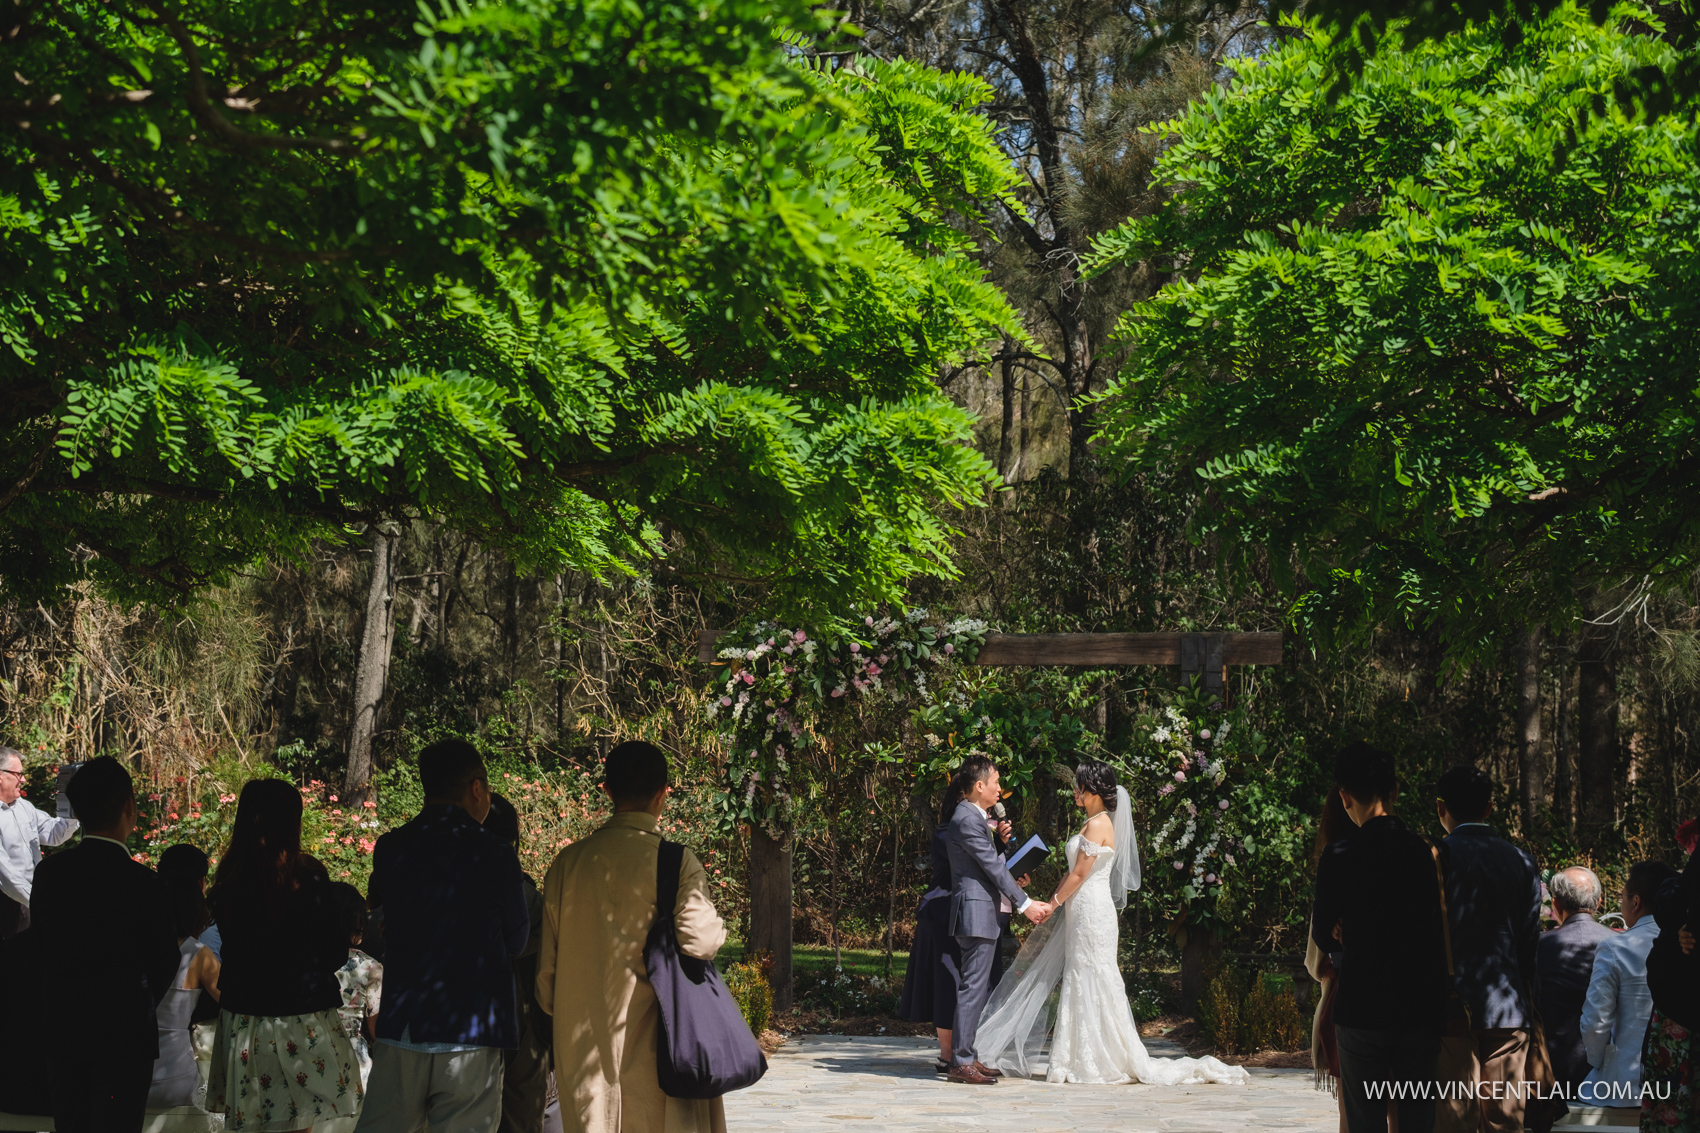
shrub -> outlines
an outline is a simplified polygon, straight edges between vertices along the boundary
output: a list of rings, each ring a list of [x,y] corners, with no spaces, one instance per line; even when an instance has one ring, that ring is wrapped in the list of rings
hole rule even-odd
[[[895,1014],[898,996],[884,980],[876,976],[864,976],[835,967],[829,970],[798,971],[794,977],[797,1000],[800,1005],[831,1014],[835,1017]]]
[[[1205,1037],[1223,1053],[1251,1053],[1264,1049],[1295,1050],[1308,1045],[1308,1022],[1293,996],[1292,978],[1284,973],[1264,972],[1249,977],[1237,967],[1224,966],[1210,979],[1200,999],[1197,1021]]]
[[[771,1020],[773,1007],[773,992],[761,965],[755,962],[742,962],[730,966],[724,974],[724,981],[754,1035],[760,1036]]]

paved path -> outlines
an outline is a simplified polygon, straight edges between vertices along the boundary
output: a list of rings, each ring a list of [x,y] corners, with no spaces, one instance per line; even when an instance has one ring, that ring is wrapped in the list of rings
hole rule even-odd
[[[727,1097],[727,1121],[731,1133],[775,1133],[798,1130],[852,1130],[870,1133],[919,1133],[932,1130],[1037,1133],[1251,1133],[1262,1130],[1305,1130],[1333,1133],[1338,1121],[1334,1099],[1313,1089],[1309,1071],[1253,1070],[1250,1086],[1083,1086],[1007,1080],[992,1088],[949,1084],[931,1071],[937,1043],[922,1037],[793,1036],[771,1060],[770,1072],[754,1087]],[[1172,1044],[1147,1041],[1153,1055],[1183,1053]]]

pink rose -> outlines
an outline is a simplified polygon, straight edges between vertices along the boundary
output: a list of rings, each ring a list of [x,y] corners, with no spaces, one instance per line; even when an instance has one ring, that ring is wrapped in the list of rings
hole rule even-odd
[[[954,653],[954,646],[951,642],[944,645],[944,651],[947,655]]]
[[[1176,782],[1185,782],[1187,779],[1186,771],[1182,770],[1177,770],[1173,776]]]
[[[1223,799],[1219,801],[1218,806],[1220,810],[1225,810],[1229,809],[1229,800]]]

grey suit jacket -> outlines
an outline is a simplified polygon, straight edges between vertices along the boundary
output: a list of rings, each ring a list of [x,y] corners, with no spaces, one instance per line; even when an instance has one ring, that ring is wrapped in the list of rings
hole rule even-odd
[[[1533,858],[1483,824],[1460,825],[1444,842],[1446,894],[1457,991],[1469,1008],[1474,1028],[1528,1028],[1532,1023],[1530,996],[1536,980],[1536,955],[1540,934],[1541,880]]]
[[[1009,896],[1016,907],[1020,907],[1027,899],[1010,873],[1004,859],[995,848],[985,814],[971,802],[963,800],[953,816],[945,838],[952,874],[949,932],[957,936],[995,939],[1001,934],[997,918],[1000,894]]]
[[[1598,923],[1589,913],[1576,913],[1561,926],[1543,934],[1538,943],[1538,962],[1542,1019],[1556,1076],[1559,1082],[1578,1086],[1591,1071],[1581,1030],[1581,1015],[1591,977],[1596,950],[1600,942],[1613,936],[1612,930]]]

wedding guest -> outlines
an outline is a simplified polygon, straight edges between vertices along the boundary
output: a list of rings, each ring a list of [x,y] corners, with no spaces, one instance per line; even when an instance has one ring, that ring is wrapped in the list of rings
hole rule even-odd
[[[1334,1019],[1345,1111],[1349,1133],[1368,1133],[1388,1128],[1388,1107],[1383,1097],[1371,1097],[1371,1083],[1433,1083],[1448,987],[1439,883],[1428,843],[1391,813],[1398,789],[1392,755],[1361,741],[1345,748],[1335,761],[1335,776],[1343,808],[1356,828],[1325,850],[1318,868],[1312,914],[1312,939],[1321,951],[1339,953]],[[1433,1095],[1419,1089],[1396,1103],[1398,1133],[1431,1133],[1436,1115]]]
[[[1536,947],[1540,937],[1541,879],[1534,858],[1497,834],[1487,822],[1492,808],[1493,782],[1485,771],[1462,763],[1447,770],[1438,781],[1437,818],[1446,833],[1445,895],[1450,928],[1455,991],[1469,1011],[1469,1035],[1443,1038],[1437,1079],[1471,1084],[1440,1102],[1436,1127],[1449,1133],[1495,1133],[1522,1128],[1526,1101],[1524,1090],[1504,1087],[1522,1080],[1531,1039]]]
[[[33,979],[50,973],[59,997],[54,1009],[43,1014],[42,1031],[51,1048],[50,1083],[55,1127],[63,1133],[133,1133],[141,1127],[155,1059],[159,1051],[155,1012],[178,970],[180,956],[161,879],[131,857],[127,842],[138,819],[131,776],[115,758],[101,757],[87,763],[67,784],[67,796],[84,832],[79,844],[43,860],[36,871],[30,910],[42,955],[51,958],[45,969],[9,974]]]
[[[1648,988],[1654,1002],[1642,1049],[1643,1090],[1640,1123],[1643,1131],[1700,1130],[1700,1082],[1696,1076],[1694,1036],[1700,1029],[1700,955],[1695,955],[1691,926],[1700,926],[1700,853],[1694,852],[1700,839],[1700,825],[1691,819],[1680,826],[1675,839],[1689,859],[1681,875],[1663,882],[1654,898],[1653,911],[1659,932],[1648,955],[1646,967]]]
[[[566,1133],[722,1133],[726,1129],[723,1099],[683,1100],[662,1093],[657,1070],[658,1003],[646,972],[643,949],[656,915],[659,820],[669,794],[667,757],[652,744],[630,740],[611,749],[605,757],[603,788],[614,807],[613,815],[593,833],[559,852],[544,880],[544,919],[537,982],[537,1000],[552,1017],[562,1123]],[[679,947],[685,955],[712,960],[726,940],[725,925],[710,902],[704,868],[688,848],[683,856],[674,915]]]
[[[1323,951],[1312,934],[1308,932],[1305,962],[1306,970],[1320,986],[1313,1021],[1311,1051],[1314,1079],[1317,1088],[1333,1094],[1339,1104],[1339,1130],[1345,1133],[1346,1125],[1343,1097],[1338,1087],[1340,1073],[1337,1046],[1334,1030],[1333,1003],[1338,981],[1335,960],[1337,945],[1334,952]],[[1341,802],[1340,791],[1336,788],[1327,793],[1318,823],[1318,831],[1313,854],[1313,868],[1317,868],[1325,851],[1354,827]]]
[[[536,977],[542,933],[543,896],[531,877],[522,870],[521,877],[531,926],[525,948],[513,962],[519,1025],[519,1046],[504,1051],[501,1133],[540,1133],[549,1099],[551,1021],[536,998]],[[484,828],[517,853],[521,847],[519,815],[511,802],[499,794],[493,794],[491,811],[484,821]]]
[[[1651,910],[1661,884],[1677,875],[1669,864],[1655,860],[1636,863],[1629,871],[1618,905],[1627,928],[1598,944],[1581,1018],[1581,1032],[1591,1070],[1577,1097],[1583,1105],[1595,1104],[1624,1111],[1615,1116],[1631,1124],[1638,1119],[1642,1075],[1641,1056],[1653,1004],[1646,977],[1646,960],[1660,932]]]
[[[0,746],[0,941],[23,931],[30,924],[30,898],[35,870],[42,859],[41,846],[57,846],[68,840],[79,824],[75,818],[63,819],[41,812],[23,796],[25,774],[22,754],[14,748]]]
[[[183,877],[186,883],[193,883],[204,896],[206,888],[206,880],[210,870],[210,862],[206,853],[190,843],[178,843],[166,849],[161,855],[156,867],[156,872],[169,883],[175,875]],[[211,921],[196,935],[203,946],[210,948],[216,957],[220,956],[222,948],[222,938],[215,921]]]
[[[213,952],[202,944],[197,935],[211,922],[206,899],[192,871],[162,873],[169,914],[178,939],[180,957],[176,976],[155,1011],[159,1035],[159,1054],[154,1064],[147,1104],[150,1108],[167,1108],[193,1105],[200,1082],[190,1031],[192,1014],[203,991],[216,1003],[220,995],[218,983],[220,964]]]
[[[0,1113],[19,1115],[46,1115],[52,1112],[49,1045],[42,1037],[43,1021],[60,1008],[50,997],[48,980],[23,978],[14,982],[0,998],[0,1085]],[[0,971],[38,973],[48,970],[47,957],[40,951],[39,930],[26,930],[0,943]]]
[[[952,1046],[952,1030],[961,951],[949,929],[951,874],[945,839],[948,824],[967,787],[958,775],[948,785],[930,847],[931,885],[920,901],[913,944],[908,959],[898,1016],[910,1022],[933,1022],[940,1052],[935,1068],[940,1074],[949,1072]]]
[[[1548,882],[1556,928],[1540,936],[1537,955],[1540,986],[1540,1010],[1557,1081],[1574,1094],[1591,1070],[1581,1032],[1581,1015],[1598,945],[1614,934],[1595,919],[1603,891],[1597,876],[1586,867],[1574,866],[1556,872]]]
[[[413,820],[377,840],[367,899],[385,916],[384,999],[377,1025],[369,1094],[357,1128],[363,1133],[412,1133],[427,1126],[435,1133],[494,1133],[501,1116],[503,1050],[518,1045],[519,1031],[511,963],[526,945],[529,925],[520,866],[513,850],[480,825],[491,810],[491,792],[483,759],[470,743],[444,739],[425,748],[417,758],[425,805]]]
[[[221,1015],[208,1080],[208,1109],[226,1114],[226,1127],[249,1133],[291,1133],[358,1112],[362,1093],[354,1052],[342,1030],[338,1013],[341,997],[335,974],[346,958],[347,945],[326,868],[301,850],[302,794],[285,780],[252,779],[242,789],[229,843],[220,858],[208,899],[223,929],[223,961],[219,977]]]
[[[381,1006],[383,966],[362,949],[368,916],[366,899],[353,884],[337,883],[333,885],[334,898],[348,944],[347,960],[336,973],[341,999],[338,1012],[343,1031],[353,1047],[363,1085],[368,1083],[371,1070],[371,1041],[375,1034],[374,1025]]]

